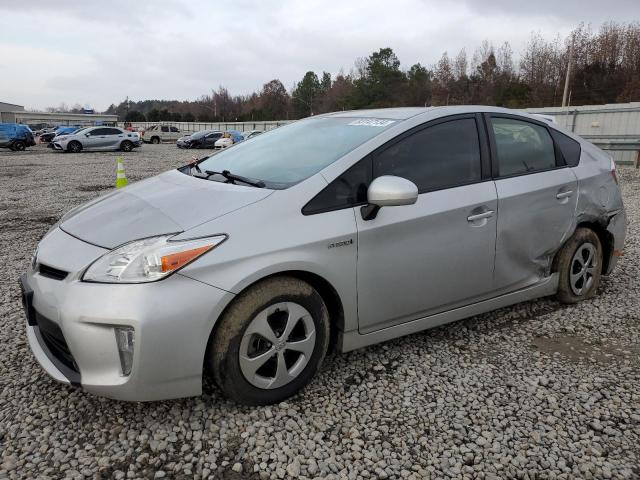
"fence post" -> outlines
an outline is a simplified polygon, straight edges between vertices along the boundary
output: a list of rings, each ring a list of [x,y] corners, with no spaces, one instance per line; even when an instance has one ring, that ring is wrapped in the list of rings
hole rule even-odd
[[[637,150],[635,153],[635,160],[634,164],[636,169],[640,169],[640,150]]]

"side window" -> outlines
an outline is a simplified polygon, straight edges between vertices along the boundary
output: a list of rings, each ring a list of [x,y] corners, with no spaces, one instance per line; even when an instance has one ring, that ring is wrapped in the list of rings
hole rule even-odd
[[[164,132],[169,132],[169,127],[167,126],[161,126],[161,131]]]
[[[179,132],[179,129],[175,127],[171,126],[170,129],[171,132]]]
[[[495,140],[499,176],[505,176],[516,175],[552,169],[556,167],[556,159],[553,141],[546,128],[535,124],[510,118],[492,117],[491,122]]]
[[[106,130],[106,135],[120,135],[123,133],[119,130],[114,128],[108,128],[103,130]]]
[[[100,136],[108,134],[105,132],[110,129],[104,128],[98,128],[93,130],[90,133],[91,136]]]
[[[574,167],[579,164],[581,153],[581,148],[580,143],[569,137],[553,129],[551,129],[552,136],[567,166]]]
[[[371,177],[371,163],[368,157],[360,161],[345,172],[332,182],[306,205],[302,208],[302,213],[307,215],[340,209],[366,203],[367,197],[367,190]]]
[[[481,180],[481,160],[478,133],[475,118],[465,118],[440,123],[421,130],[399,141],[375,156],[373,162],[373,170],[374,178],[383,175],[393,175],[403,177],[412,181],[416,184],[420,193],[476,182]]]

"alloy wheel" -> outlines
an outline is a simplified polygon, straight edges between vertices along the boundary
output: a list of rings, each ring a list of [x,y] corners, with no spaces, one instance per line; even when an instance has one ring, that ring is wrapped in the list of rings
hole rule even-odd
[[[273,389],[281,387],[292,381],[304,370],[314,351],[316,340],[315,326],[311,314],[302,306],[293,302],[281,302],[272,305],[258,313],[250,323],[245,332],[240,345],[239,362],[241,370],[246,380],[252,385],[261,389]]]
[[[590,290],[594,280],[594,275],[598,267],[597,250],[593,244],[589,243],[583,243],[576,251],[571,261],[570,268],[570,285],[574,294],[579,296]]]

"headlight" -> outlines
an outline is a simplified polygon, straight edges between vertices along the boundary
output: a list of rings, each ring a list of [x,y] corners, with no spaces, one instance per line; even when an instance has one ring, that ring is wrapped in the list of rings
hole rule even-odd
[[[104,283],[141,283],[157,281],[173,273],[222,243],[227,237],[223,235],[184,241],[170,241],[171,235],[165,235],[131,242],[115,249],[96,260],[86,271],[83,276],[84,281]]]
[[[60,141],[66,140],[69,137],[62,135],[64,136],[59,136],[55,137],[55,140]]]

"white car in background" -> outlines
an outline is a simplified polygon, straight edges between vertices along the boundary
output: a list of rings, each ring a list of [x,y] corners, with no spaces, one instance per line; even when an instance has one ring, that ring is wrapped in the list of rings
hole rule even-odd
[[[84,150],[101,151],[112,151],[121,150],[125,152],[129,152],[136,148],[141,146],[142,142],[137,132],[130,132],[117,127],[99,127],[90,127],[79,130],[71,134],[56,136],[52,142],[52,145],[55,150],[74,153],[78,153]]]

